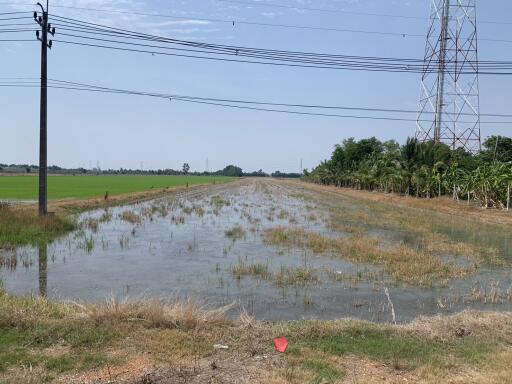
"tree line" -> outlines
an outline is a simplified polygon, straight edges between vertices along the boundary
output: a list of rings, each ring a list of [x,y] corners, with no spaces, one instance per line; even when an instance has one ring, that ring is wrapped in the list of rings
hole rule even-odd
[[[117,169],[105,169],[95,168],[91,169],[79,168],[65,168],[54,165],[48,167],[49,173],[53,174],[84,175],[88,174],[93,175],[165,175],[176,176],[180,175],[201,176],[217,176],[240,177],[265,177],[288,178],[300,178],[302,175],[298,173],[285,173],[280,171],[276,171],[270,174],[265,172],[261,169],[257,171],[249,172],[244,172],[241,167],[234,165],[229,165],[220,170],[209,172],[191,172],[189,163],[184,163],[181,170],[169,169],[171,168],[154,170],[130,169],[123,168]],[[39,168],[37,165],[19,164],[4,164],[0,163],[0,173],[37,173]]]
[[[447,195],[458,201],[464,200],[469,204],[474,201],[487,208],[509,209],[511,202],[512,170],[512,138],[500,136],[492,136],[485,140],[480,154],[472,154],[461,148],[453,149],[444,144],[431,142],[421,143],[410,137],[402,147],[394,140],[382,142],[374,137],[357,141],[353,137],[343,141],[341,145],[336,145],[330,159],[324,161],[310,172],[305,171],[305,178],[313,182],[330,185],[414,196],[424,198],[438,197]]]

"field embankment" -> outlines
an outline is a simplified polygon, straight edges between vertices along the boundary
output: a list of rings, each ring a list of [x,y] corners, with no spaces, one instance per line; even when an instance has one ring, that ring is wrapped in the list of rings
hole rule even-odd
[[[429,199],[390,193],[387,193],[375,191],[357,190],[349,188],[341,188],[333,186],[327,186],[311,183],[307,183],[308,188],[329,193],[333,193],[342,196],[379,203],[398,206],[399,207],[423,209],[456,216],[463,220],[473,220],[493,224],[512,225],[512,212],[495,209],[487,209],[473,203],[469,204],[462,200],[458,202],[449,197],[434,197]],[[288,182],[293,183],[293,181]]]
[[[226,320],[226,308],[207,310],[192,302],[161,302],[156,300],[125,302],[111,300],[105,304],[87,305],[55,302],[33,297],[15,298],[0,291],[0,381],[7,384],[34,383],[114,383],[119,384],[162,383],[261,383],[270,384],[291,383],[506,383],[512,373],[509,362],[512,357],[512,314],[466,312],[450,317],[421,318],[406,325],[379,325],[355,320],[282,322],[268,323],[256,321],[243,313],[238,320]],[[291,345],[284,355],[273,350],[273,337],[287,336]]]

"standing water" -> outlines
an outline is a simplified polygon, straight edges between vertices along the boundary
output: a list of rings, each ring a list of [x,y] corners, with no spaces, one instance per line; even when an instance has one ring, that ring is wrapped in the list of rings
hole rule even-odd
[[[391,305],[399,321],[406,321],[421,315],[453,313],[468,308],[511,310],[511,274],[509,268],[481,268],[471,276],[426,288],[398,283],[380,267],[364,263],[355,263],[327,254],[315,254],[307,247],[283,247],[266,244],[264,237],[266,231],[278,228],[299,228],[331,238],[347,236],[328,225],[332,207],[364,211],[365,207],[343,199],[303,198],[303,184],[264,180],[243,180],[238,182],[190,191],[178,197],[168,197],[136,204],[88,212],[79,216],[80,229],[54,242],[40,247],[25,247],[12,251],[0,251],[0,279],[8,292],[15,294],[40,294],[51,298],[98,302],[112,296],[123,298],[151,297],[181,299],[194,299],[212,307],[236,303],[233,314],[243,308],[257,318],[277,320],[321,318],[326,319],[351,316],[376,321],[391,321]],[[376,232],[392,241],[407,235],[373,228],[370,224],[365,227],[368,233]],[[504,232],[496,241],[508,242],[508,236]]]

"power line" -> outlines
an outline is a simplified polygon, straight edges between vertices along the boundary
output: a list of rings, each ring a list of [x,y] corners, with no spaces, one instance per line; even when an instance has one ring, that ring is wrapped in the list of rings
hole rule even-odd
[[[254,2],[238,0],[216,0],[220,2],[233,3],[254,6],[279,8],[290,9],[313,11],[329,13],[338,13],[355,15],[372,16],[382,17],[397,18],[408,19],[421,20],[425,20],[425,17],[403,15],[375,13],[354,11],[349,11],[337,9],[328,8],[322,8],[299,6],[295,6],[287,5],[265,2]]]
[[[23,14],[28,14],[31,12],[27,11],[17,11],[15,12],[1,12],[0,14],[1,16],[6,15]],[[5,3],[0,3],[0,5],[3,4],[7,4]],[[10,3],[11,5],[15,5],[16,4]],[[31,4],[31,6],[34,6],[34,4]]]
[[[205,18],[207,17],[188,17],[157,13],[149,13],[111,9],[105,9],[62,5],[53,7],[105,13],[134,15],[150,17],[165,18],[180,20],[202,21],[207,22],[228,24],[234,26],[239,24],[244,25],[269,27],[276,28],[295,29],[324,31],[329,32],[352,33],[400,37],[405,38],[409,37],[424,38],[424,34],[404,32],[382,31],[345,28],[328,27],[324,27],[305,25],[274,23],[250,21],[235,19]],[[488,38],[480,38],[479,40],[485,41],[502,42],[512,42],[512,41]],[[398,15],[394,17],[403,17]]]
[[[0,29],[0,33],[10,33],[27,32],[33,32],[38,30],[34,28],[29,29],[25,29],[17,28],[15,29]]]
[[[331,28],[301,25],[278,24],[262,22],[248,21],[233,19],[228,19],[200,17],[188,17],[163,14],[156,12],[145,12],[97,8],[66,5],[53,5],[54,8],[89,11],[95,12],[125,14],[161,18],[168,18],[186,20],[192,19],[202,21],[218,22],[221,23],[255,25],[273,27],[294,28],[329,31],[336,32],[346,32],[378,34],[395,34],[395,32],[354,30],[347,29]],[[428,20],[428,17],[394,14],[389,14],[332,9],[309,7],[284,5],[265,2],[255,2],[232,0],[216,0],[221,2],[245,4],[245,5],[304,10],[316,11],[328,13],[340,13],[356,15],[394,18],[418,20]],[[512,25],[512,21],[481,20],[478,22],[484,24],[507,25]],[[19,6],[33,7],[35,4],[28,3],[0,2],[0,5]],[[397,32],[396,36],[417,37],[425,37],[421,35]],[[12,12],[0,13],[0,15],[17,14],[28,13],[26,12]]]
[[[145,96],[184,102],[238,109],[299,115],[359,119],[413,122],[417,119],[398,117],[374,116],[348,115],[343,115],[331,113],[309,112],[263,107],[262,106],[282,107],[308,109],[320,109],[343,110],[370,112],[399,113],[404,113],[408,114],[416,112],[412,110],[358,107],[317,105],[285,103],[267,102],[244,100],[212,98],[174,94],[166,94],[119,89],[54,79],[48,79],[50,84],[48,88],[90,92]],[[0,82],[0,87],[34,88],[38,86],[33,78],[18,78],[24,80],[23,82]],[[486,121],[482,124],[512,124],[512,121]],[[512,117],[512,115],[500,114],[482,114],[482,116],[491,117]]]
[[[282,102],[266,102],[250,100],[230,99],[210,98],[194,96],[188,96],[172,94],[165,94],[164,97],[195,99],[210,101],[224,102],[248,104],[265,105],[288,107],[324,109],[349,110],[353,110],[379,112],[398,113],[408,113],[417,114],[417,110],[395,109],[371,107],[358,107],[336,106],[330,105],[286,103]],[[67,81],[55,79],[49,79],[50,81],[86,87],[113,90],[117,89],[112,88],[108,88],[90,84]],[[487,114],[481,114],[481,116],[490,117],[512,117],[512,114],[503,114],[489,113]],[[34,80],[34,78],[20,78],[23,80]],[[461,113],[460,116],[469,115],[465,113]],[[118,91],[124,91],[124,90],[116,90]],[[151,95],[158,95],[154,93]]]
[[[423,61],[418,59],[354,56],[307,52],[287,51],[215,44],[174,39],[141,33],[94,23],[83,22],[73,19],[56,16],[58,28],[65,30],[77,31],[81,34],[62,33],[62,35],[83,40],[93,41],[94,43],[71,40],[55,40],[66,44],[70,44],[122,51],[210,60],[308,68],[359,70],[379,72],[420,73],[425,73]],[[504,62],[480,61],[481,74],[509,74],[512,69],[512,62]],[[174,46],[136,43],[132,40],[143,40],[174,45]],[[29,32],[33,29],[5,29],[0,31],[5,33],[22,32]],[[91,34],[117,38],[122,40],[107,39],[90,36]],[[167,52],[168,50],[185,52],[186,53]],[[227,58],[218,56],[234,56],[237,58]],[[457,67],[452,68],[456,71]]]
[[[157,13],[149,13],[108,9],[90,8],[86,7],[68,6],[57,6],[63,8],[89,11],[116,14],[123,14],[162,18],[168,18],[178,20],[186,20],[228,24],[234,26],[239,24],[242,25],[258,26],[280,28],[297,29],[312,30],[332,32],[355,33],[378,35],[384,35],[404,37],[424,37],[424,34],[417,34],[401,32],[380,31],[353,29],[346,28],[324,27],[305,25],[274,23],[250,21],[235,19],[208,18],[206,17],[188,17]]]
[[[216,0],[220,2],[242,4],[252,6],[267,7],[313,11],[328,13],[339,13],[356,15],[381,17],[396,18],[406,19],[425,20],[430,20],[426,17],[405,15],[374,13],[368,12],[350,11],[328,8],[320,8],[300,6],[295,6],[279,4],[262,1],[227,0]],[[512,22],[497,21],[489,20],[484,20],[479,23],[490,24],[512,25]]]
[[[54,15],[59,20],[56,25],[60,25],[59,22],[63,22],[67,26],[73,26],[79,29],[72,29],[78,31],[82,30],[90,33],[98,31],[119,37],[123,37],[139,39],[145,39],[153,41],[179,44],[195,46],[205,48],[226,50],[232,53],[239,53],[243,51],[260,52],[266,52],[291,55],[290,54],[305,56],[306,55],[310,56],[336,58],[343,58],[362,59],[375,60],[396,61],[414,63],[423,63],[423,60],[417,59],[380,57],[356,56],[340,55],[298,51],[289,51],[251,48],[240,46],[234,46],[195,42],[152,35],[142,33],[98,24],[79,21],[74,19],[66,18]],[[510,63],[508,62],[484,61],[480,59],[479,64],[487,63]]]
[[[0,18],[0,21],[6,21],[17,20],[30,19],[30,17],[28,16],[25,16],[21,17],[14,17],[4,18]]]
[[[169,18],[177,20],[186,20],[228,24],[234,26],[239,24],[241,25],[258,26],[275,28],[293,29],[345,33],[351,33],[386,36],[392,36],[404,38],[412,37],[417,38],[425,38],[424,34],[417,33],[388,31],[370,30],[346,28],[325,27],[306,25],[275,23],[249,21],[234,19],[226,19],[199,17],[189,17],[179,16],[157,13],[149,13],[108,9],[104,9],[62,5],[53,7],[80,10],[116,14],[126,14],[162,18]],[[485,41],[503,43],[512,43],[512,40],[488,38],[479,38],[480,41]],[[20,19],[25,18],[31,17],[20,17]],[[501,22],[491,22],[499,24]]]
[[[58,20],[57,24],[61,29],[81,32],[87,35],[68,35],[79,38],[118,44],[142,46],[159,49],[170,49],[165,47],[122,42],[118,40],[110,40],[87,36],[89,34],[101,35],[132,40],[146,40],[156,42],[196,47],[201,49],[200,53],[227,54],[231,56],[238,56],[278,61],[292,61],[304,64],[314,64],[326,66],[359,67],[366,67],[370,69],[390,70],[405,72],[423,71],[423,60],[416,59],[370,57],[339,55],[263,49],[205,43],[173,39],[116,28],[93,23],[77,22],[73,19],[64,18],[56,16]],[[480,67],[486,69],[498,69],[505,70],[510,68],[512,62],[479,61]],[[98,46],[102,48],[111,48],[125,50],[124,48],[92,44],[86,44],[90,46]],[[158,54],[156,51],[140,50],[131,50],[145,53]],[[65,27],[58,23],[63,22]],[[66,43],[74,43],[67,40]],[[339,59],[344,59],[340,63]]]
[[[391,70],[387,69],[369,68],[359,68],[349,67],[343,68],[339,66],[319,65],[296,64],[290,63],[283,63],[252,60],[229,59],[227,58],[213,57],[194,55],[180,54],[156,51],[137,49],[110,46],[97,44],[85,43],[56,39],[54,42],[73,45],[99,48],[130,52],[179,57],[228,62],[233,62],[255,64],[276,66],[285,67],[294,67],[338,70],[343,69],[364,71],[379,72],[410,73],[418,73],[418,71],[410,70],[404,65],[402,69],[398,69]],[[506,73],[481,72],[481,74],[494,74],[507,75],[512,74],[512,72]]]

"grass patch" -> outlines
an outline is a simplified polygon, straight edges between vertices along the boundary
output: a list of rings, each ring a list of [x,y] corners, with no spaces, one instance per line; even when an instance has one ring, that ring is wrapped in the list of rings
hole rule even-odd
[[[136,302],[120,301],[112,299],[103,304],[83,305],[59,303],[31,296],[21,297],[10,296],[0,289],[0,382],[16,382],[15,374],[21,375],[27,367],[31,367],[39,372],[44,372],[45,379],[36,382],[44,382],[65,373],[84,371],[122,363],[123,354],[110,354],[112,348],[119,348],[119,342],[125,338],[130,338],[132,342],[142,346],[149,352],[175,357],[171,354],[168,342],[172,338],[176,353],[181,347],[183,356],[204,355],[205,351],[212,351],[212,341],[198,343],[196,332],[207,327],[220,327],[229,323],[224,315],[230,307],[208,310],[193,302],[166,302],[155,300],[141,300]],[[176,335],[181,335],[182,342],[177,343]]]
[[[385,326],[378,326],[361,322],[349,325],[342,329],[323,329],[322,324],[317,324],[320,330],[314,330],[310,328],[310,324],[306,326],[312,332],[306,335],[297,336],[294,341],[298,350],[295,354],[301,356],[301,347],[307,351],[306,355],[313,353],[320,353],[335,357],[356,356],[382,362],[387,365],[397,370],[415,370],[427,366],[439,372],[453,369],[464,364],[476,366],[482,363],[500,344],[490,342],[484,338],[453,339],[449,341],[442,341],[400,333],[391,327]],[[305,330],[300,329],[299,334]]]
[[[267,230],[264,234],[264,239],[267,244],[287,247],[306,248],[310,249],[314,252],[328,254],[335,257],[342,257],[357,262],[368,262],[384,266],[387,272],[397,280],[424,286],[432,286],[435,282],[453,278],[458,278],[473,273],[476,269],[475,264],[461,265],[452,262],[443,260],[432,252],[417,249],[401,242],[392,245],[386,244],[376,238],[365,236],[360,233],[348,237],[338,238],[328,237],[314,232],[298,229],[280,227]]]
[[[310,384],[332,384],[336,383],[338,379],[343,378],[344,374],[330,364],[322,360],[316,359],[311,360],[306,360],[304,366],[308,369],[314,372],[314,377]]]
[[[420,209],[383,201],[368,201],[363,193],[362,200],[354,197],[340,196],[330,208],[330,227],[335,230],[345,232],[351,227],[360,233],[362,228],[368,226],[389,231],[396,231],[405,235],[409,243],[424,252],[440,255],[462,256],[474,263],[479,264],[484,261],[491,265],[503,265],[505,254],[501,254],[495,238],[489,239],[478,234],[484,231],[498,234],[505,229],[498,226],[487,226],[480,222],[455,215],[449,215],[429,209]]]
[[[375,376],[391,378],[390,373],[398,370],[413,383],[437,383],[456,379],[461,372],[471,372],[475,380],[469,382],[502,383],[512,373],[509,362],[511,357],[512,318],[510,314],[470,312],[448,317],[421,319],[403,326],[383,325],[351,320],[283,322],[258,322],[243,314],[238,321],[226,321],[226,308],[207,310],[191,302],[173,303],[154,300],[142,300],[135,302],[111,300],[103,304],[83,305],[59,303],[32,297],[12,297],[0,291],[0,382],[13,383],[21,382],[44,383],[64,376],[97,369],[106,370],[106,366],[114,372],[125,371],[124,361],[145,361],[149,364],[140,367],[145,370],[150,367],[180,367],[191,381],[205,372],[214,376],[232,370],[235,378],[244,373],[239,368],[240,364],[250,366],[251,382],[262,383],[291,383],[338,383],[356,358],[359,365],[367,361]],[[267,361],[254,358],[263,355],[271,355],[273,350],[272,339],[278,335],[286,335],[290,341],[290,348],[284,356]],[[230,349],[218,351],[213,346],[218,343],[228,345]],[[27,381],[27,367],[34,371],[33,381]],[[462,338],[456,329],[463,326],[468,332]],[[176,373],[170,368],[169,377]]]
[[[245,276],[250,276],[259,277],[264,279],[268,279],[272,278],[272,274],[269,270],[268,264],[258,263],[248,264],[247,262],[240,258],[238,264],[230,268],[230,270],[236,279],[240,279]]]
[[[229,238],[234,241],[239,240],[245,237],[246,233],[246,232],[241,225],[236,225],[230,229],[225,231],[225,235]]]
[[[13,248],[26,245],[36,245],[49,242],[75,229],[76,225],[74,221],[68,218],[61,217],[60,215],[39,217],[36,211],[22,208],[16,209],[0,205],[0,249],[5,248]]]
[[[228,177],[194,176],[148,176],[126,175],[91,175],[81,176],[61,175],[57,176],[49,175],[48,180],[48,194],[50,200],[73,198],[79,199],[94,198],[103,198],[106,192],[111,196],[115,196],[123,194],[148,191],[156,189],[162,189],[189,185],[212,184],[233,180]],[[6,176],[0,178],[0,199],[29,200],[37,200],[38,192],[38,176]]]
[[[218,195],[211,197],[211,203],[214,207],[214,209],[219,210],[223,207],[226,206],[230,206],[230,201],[226,199],[219,195]]]
[[[120,215],[120,219],[127,222],[131,224],[137,225],[142,223],[142,217],[134,212],[129,210],[125,211],[123,211]]]
[[[97,233],[99,228],[99,220],[93,218],[89,218],[86,222],[86,225],[93,233]]]
[[[79,351],[67,355],[48,358],[45,363],[45,367],[49,370],[60,373],[71,371],[83,371],[100,367],[114,363],[116,360],[109,358],[104,352],[92,353],[84,351]]]
[[[307,286],[311,284],[318,283],[319,281],[316,271],[312,269],[307,267],[303,267],[293,268],[285,266],[281,266],[279,270],[276,273],[274,278],[277,286],[282,287],[290,286],[291,285],[296,286],[303,287]]]

